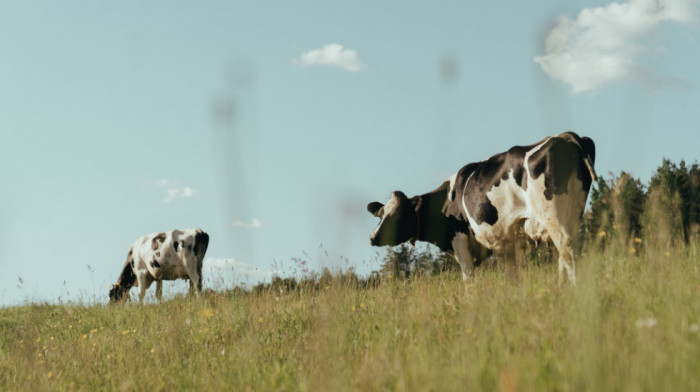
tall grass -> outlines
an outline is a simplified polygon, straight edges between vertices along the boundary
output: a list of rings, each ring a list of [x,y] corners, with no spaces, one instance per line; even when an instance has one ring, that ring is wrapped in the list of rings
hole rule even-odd
[[[700,390],[700,261],[696,245],[669,250],[641,249],[632,253],[625,245],[585,254],[577,260],[578,285],[557,285],[556,264],[529,263],[515,271],[493,267],[479,268],[467,296],[459,273],[420,277],[407,282],[391,278],[374,288],[362,288],[335,280],[314,289],[303,288],[292,291],[267,290],[254,294],[240,292],[212,293],[199,299],[179,297],[157,305],[79,306],[32,305],[0,309],[0,386],[6,390],[367,390]]]

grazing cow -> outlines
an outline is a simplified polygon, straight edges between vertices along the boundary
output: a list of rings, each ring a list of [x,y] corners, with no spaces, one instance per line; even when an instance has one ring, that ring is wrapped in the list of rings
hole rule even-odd
[[[187,229],[156,233],[143,236],[136,240],[130,248],[125,264],[116,284],[112,285],[109,293],[110,301],[115,302],[127,297],[130,289],[134,286],[139,287],[139,302],[142,302],[146,291],[154,280],[156,283],[156,296],[160,301],[162,294],[162,280],[190,279],[190,290],[196,289],[197,296],[201,292],[202,282],[202,263],[208,246],[209,238],[208,234],[199,229]]]
[[[373,246],[394,246],[404,242],[424,241],[436,245],[443,251],[453,254],[461,266],[464,282],[473,274],[474,261],[480,261],[494,251],[502,251],[511,245],[520,230],[535,241],[552,241],[558,251],[559,282],[565,270],[570,281],[575,284],[574,260],[571,244],[577,233],[591,183],[598,180],[594,170],[595,148],[591,139],[568,131],[528,146],[516,146],[505,152],[494,155],[484,161],[468,164],[432,192],[410,198],[400,191],[393,192],[387,205],[372,201],[366,208],[381,221],[370,237]]]

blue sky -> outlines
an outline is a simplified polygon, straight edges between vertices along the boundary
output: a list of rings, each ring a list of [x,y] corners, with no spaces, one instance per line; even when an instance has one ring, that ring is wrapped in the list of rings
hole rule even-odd
[[[306,268],[353,266],[363,273],[378,268],[383,249],[370,247],[368,237],[377,222],[364,208],[369,201],[386,201],[391,191],[399,189],[411,195],[430,191],[462,166],[518,144],[529,144],[549,135],[571,130],[593,138],[597,145],[596,170],[601,174],[625,170],[646,181],[664,157],[693,162],[700,156],[700,55],[699,4],[698,0],[632,1],[613,3],[607,1],[471,2],[162,2],[0,2],[0,236],[0,305],[24,301],[91,300],[106,301],[108,286],[116,280],[130,245],[140,235],[176,228],[201,227],[211,234],[206,286],[264,279],[276,270],[289,275],[303,258]],[[173,292],[183,291],[185,283],[164,285]]]

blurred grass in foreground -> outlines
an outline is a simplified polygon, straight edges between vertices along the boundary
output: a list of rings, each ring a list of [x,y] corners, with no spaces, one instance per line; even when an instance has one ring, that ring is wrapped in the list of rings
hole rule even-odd
[[[528,263],[515,272],[496,267],[479,268],[467,300],[459,272],[417,277],[409,281],[385,279],[376,287],[361,288],[346,279],[326,279],[313,288],[298,287],[290,292],[275,288],[252,293],[237,291],[207,294],[201,299],[179,297],[158,305],[76,306],[33,305],[0,309],[0,384],[4,390],[362,390],[700,390],[700,264],[697,244],[659,251],[647,248],[633,255],[624,245],[582,255],[577,262],[578,286],[557,285],[556,263]]]

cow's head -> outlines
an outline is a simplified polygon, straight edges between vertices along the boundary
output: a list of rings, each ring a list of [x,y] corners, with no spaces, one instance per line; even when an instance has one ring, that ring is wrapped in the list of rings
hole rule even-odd
[[[127,289],[122,286],[118,284],[113,284],[110,288],[109,294],[110,302],[117,302],[126,299],[128,296],[128,289]]]
[[[410,240],[415,241],[417,234],[417,216],[416,207],[411,199],[407,198],[405,194],[399,191],[394,191],[386,205],[378,202],[373,202],[367,205],[367,210],[375,216],[380,218],[379,224],[370,237],[372,246],[394,246]]]

